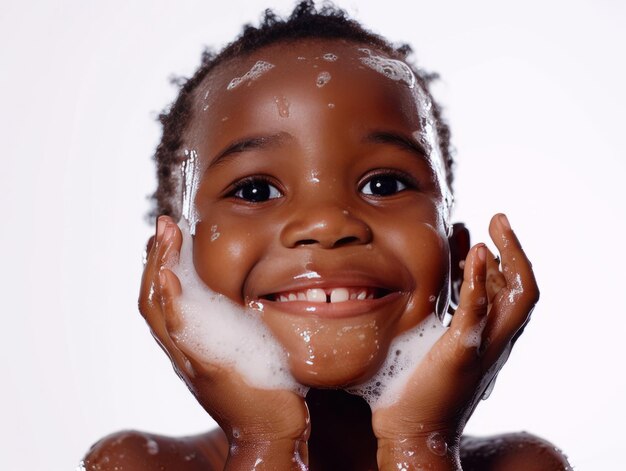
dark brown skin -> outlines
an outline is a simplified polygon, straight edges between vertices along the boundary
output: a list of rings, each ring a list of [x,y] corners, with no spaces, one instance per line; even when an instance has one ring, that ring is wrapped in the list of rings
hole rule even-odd
[[[184,288],[171,270],[181,246],[182,234],[171,218],[159,217],[155,243],[150,248],[140,294],[140,308],[154,335],[172,361],[176,371],[223,430],[177,440],[123,431],[96,444],[85,460],[87,470],[142,469],[209,470],[213,469],[410,470],[566,470],[566,458],[543,440],[524,434],[488,439],[461,440],[462,432],[484,389],[497,370],[496,365],[525,325],[539,294],[531,266],[504,215],[495,215],[489,231],[502,259],[501,267],[482,242],[469,249],[469,234],[460,226],[448,235],[446,188],[440,157],[423,124],[427,105],[417,90],[363,65],[360,45],[337,41],[312,40],[276,45],[220,66],[199,89],[195,117],[185,138],[186,147],[197,151],[203,172],[195,202],[199,218],[194,239],[194,265],[199,276],[213,290],[244,306],[260,300],[265,306],[261,318],[289,354],[291,374],[302,384],[313,387],[305,399],[293,391],[252,388],[234,369],[202,360],[175,337],[182,323],[176,300]],[[436,296],[447,295],[448,277],[463,277],[457,308],[451,326],[414,370],[400,397],[390,406],[372,411],[362,399],[339,390],[372,377],[385,359],[390,342],[434,312]],[[314,314],[305,310],[311,302],[279,302],[276,295],[314,288],[330,289],[345,287],[376,291],[376,299],[316,305]],[[260,59],[275,66],[257,79],[226,91],[230,79],[243,76]],[[467,342],[479,323],[484,322],[479,343]],[[320,88],[316,82],[319,72],[329,72],[331,80]],[[376,193],[375,181],[396,187],[392,192]],[[269,196],[255,202],[249,197],[254,186]],[[303,330],[321,331],[305,343],[300,334]],[[330,51],[340,58],[332,63],[319,59]],[[320,279],[298,277],[306,271],[318,272]],[[220,238],[211,240],[213,226],[219,227]],[[465,270],[450,270],[454,267],[464,258]],[[156,441],[159,452],[150,447],[148,437]]]

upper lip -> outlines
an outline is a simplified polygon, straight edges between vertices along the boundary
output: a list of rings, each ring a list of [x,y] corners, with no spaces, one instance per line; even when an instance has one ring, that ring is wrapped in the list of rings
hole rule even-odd
[[[371,267],[361,267],[351,264],[349,268],[337,265],[331,266],[312,263],[308,263],[299,266],[294,266],[278,271],[264,270],[265,274],[272,273],[258,280],[254,289],[247,292],[252,299],[268,299],[279,293],[303,291],[309,289],[321,289],[330,290],[334,288],[369,288],[386,293],[391,292],[403,292],[408,290],[408,284],[405,277],[399,275],[397,270],[388,270],[386,274],[393,273],[392,279],[381,276]],[[312,278],[300,276],[310,272],[314,272],[320,277]],[[308,268],[303,269],[304,265]]]

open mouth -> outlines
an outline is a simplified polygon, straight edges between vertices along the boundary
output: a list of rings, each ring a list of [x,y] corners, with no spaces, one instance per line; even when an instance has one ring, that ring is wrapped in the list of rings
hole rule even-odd
[[[385,296],[391,292],[385,289],[372,287],[336,287],[334,288],[315,288],[283,292],[270,294],[262,297],[264,299],[281,303],[295,302],[324,303],[340,303],[350,301],[361,301],[377,299]]]

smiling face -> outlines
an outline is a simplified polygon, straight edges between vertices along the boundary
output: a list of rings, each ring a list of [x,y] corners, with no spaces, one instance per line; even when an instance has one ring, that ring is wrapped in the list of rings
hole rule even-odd
[[[193,119],[184,142],[197,161],[199,179],[193,195],[195,203],[194,261],[197,273],[209,287],[242,305],[262,306],[261,317],[287,351],[293,376],[301,383],[313,386],[346,386],[360,382],[374,374],[386,356],[390,341],[434,312],[437,298],[448,294],[449,252],[447,233],[448,190],[425,98],[406,66],[373,49],[341,41],[313,40],[269,46],[244,58],[229,61],[212,72],[197,94]]]

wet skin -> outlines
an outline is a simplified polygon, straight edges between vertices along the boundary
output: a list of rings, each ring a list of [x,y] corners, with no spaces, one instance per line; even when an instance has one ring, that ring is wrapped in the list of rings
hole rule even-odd
[[[537,296],[531,269],[504,217],[495,217],[489,229],[503,259],[503,272],[482,244],[468,252],[468,234],[462,230],[448,237],[446,190],[438,154],[430,152],[423,125],[424,105],[416,91],[363,65],[358,44],[319,40],[272,46],[219,66],[197,91],[192,122],[185,138],[186,148],[198,152],[202,175],[195,201],[199,218],[194,241],[194,265],[207,286],[242,305],[263,303],[262,318],[287,351],[293,375],[305,385],[337,389],[363,380],[376,372],[392,339],[432,313],[438,296],[447,296],[451,246],[458,259],[467,258],[460,306],[450,330],[425,366],[417,370],[407,394],[398,405],[372,414],[362,399],[339,391],[312,389],[304,402],[294,392],[254,390],[229,370],[195,361],[192,352],[181,351],[169,335],[176,317],[171,300],[182,291],[171,271],[162,269],[180,246],[180,233],[170,219],[161,219],[144,274],[140,307],[153,332],[201,404],[218,421],[228,438],[220,431],[182,439],[153,436],[162,451],[159,455],[146,454],[145,435],[133,432],[120,433],[97,443],[86,459],[87,470],[152,469],[165,464],[179,470],[250,469],[261,455],[268,469],[293,469],[294,446],[311,469],[397,469],[409,450],[434,469],[456,469],[462,456],[463,469],[508,470],[564,470],[567,463],[548,443],[529,435],[512,435],[500,440],[474,440],[464,453],[459,434],[483,388],[483,377],[525,322]],[[344,288],[373,295],[374,299],[352,300],[342,303],[280,302],[280,296],[312,289]],[[434,410],[431,422],[446,423],[450,449],[444,457],[423,450],[424,437],[415,431]],[[494,321],[486,327],[484,356],[478,358],[475,349],[458,348],[458,338],[489,312]],[[277,444],[276,448],[257,450],[242,458],[227,443],[245,448],[245,442],[234,438],[233,427],[252,422],[250,437],[262,437]],[[262,77],[227,91],[231,78],[243,76],[259,59],[274,64]],[[511,280],[521,276],[520,297],[510,298]],[[324,70],[332,76],[329,82],[318,88],[317,77]],[[395,448],[401,435],[414,448]],[[322,56],[330,51],[339,57],[336,62],[323,61]],[[288,461],[270,461],[284,454]],[[314,271],[320,278],[304,276]]]
[[[434,312],[437,297],[447,295],[449,251],[443,191],[448,189],[437,169],[443,165],[440,155],[431,155],[423,144],[418,91],[362,65],[363,52],[355,45],[332,44],[329,50],[339,57],[334,63],[321,59],[327,49],[315,44],[301,44],[296,52],[286,45],[273,46],[247,59],[228,64],[214,73],[207,87],[209,96],[203,101],[211,112],[196,111],[187,145],[198,152],[203,176],[195,199],[199,220],[194,241],[194,262],[199,275],[209,287],[243,305],[255,300],[263,304],[263,319],[289,354],[291,371],[299,382],[313,386],[347,386],[371,377],[385,358],[390,341]],[[329,293],[334,287],[372,294],[375,298],[337,303],[279,302],[279,296],[319,288]],[[275,65],[259,78],[225,92],[230,79],[243,75],[259,59]],[[321,71],[330,73],[330,81],[320,88],[316,82]],[[212,241],[212,228],[217,228],[219,239]],[[317,278],[305,277],[313,271]]]

